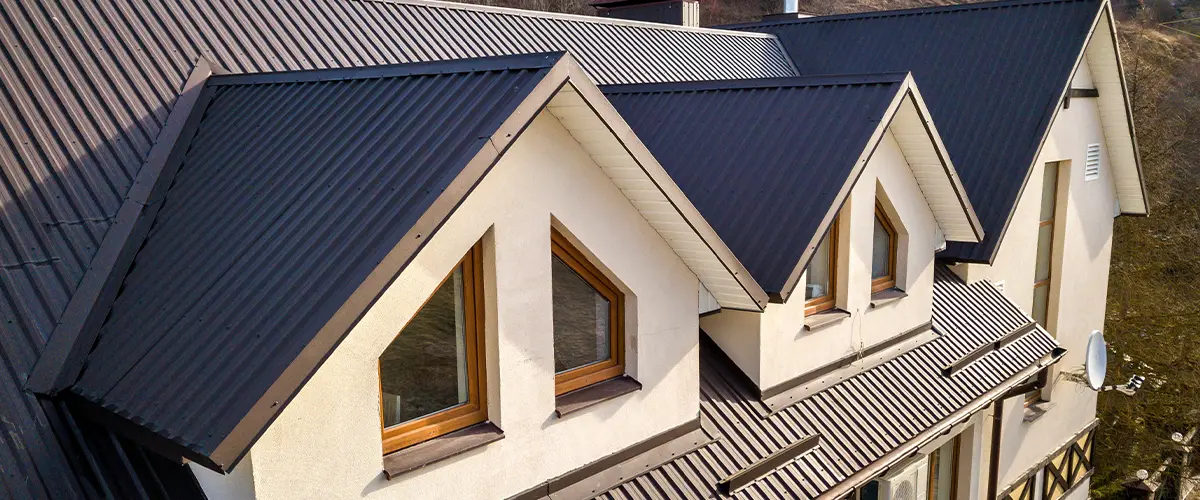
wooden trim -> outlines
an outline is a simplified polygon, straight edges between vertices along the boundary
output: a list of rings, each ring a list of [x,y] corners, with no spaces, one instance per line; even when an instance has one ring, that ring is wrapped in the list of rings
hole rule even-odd
[[[876,199],[875,210],[875,217],[879,219],[889,236],[889,251],[887,266],[888,271],[886,275],[878,278],[872,278],[872,285],[871,292],[875,293],[896,287],[896,277],[898,238],[898,234],[893,225],[879,201]]]
[[[829,241],[829,289],[825,295],[805,301],[805,315],[810,315],[835,308],[838,288],[838,264],[839,214],[835,215],[832,223],[823,241]],[[808,269],[804,268],[806,274]]]
[[[561,261],[582,278],[594,289],[609,301],[609,359],[586,365],[555,374],[555,395],[559,396],[578,389],[623,375],[625,371],[624,360],[624,294],[580,251],[563,235],[556,228],[551,228],[551,255]]]
[[[453,457],[502,439],[504,435],[501,429],[489,422],[483,422],[393,453],[383,456],[383,468],[386,479],[391,480],[402,474],[419,469],[433,463]]]
[[[468,378],[468,402],[463,404],[412,420],[388,427],[383,421],[382,382],[381,363],[377,362],[380,388],[380,422],[382,433],[383,452],[387,454],[485,421],[487,417],[486,398],[486,370],[480,368],[485,365],[486,353],[484,346],[485,310],[482,255],[482,241],[478,241],[454,269],[462,268],[464,315],[464,337]],[[453,278],[453,269],[435,290],[439,289]],[[432,297],[432,293],[412,317],[416,317]]]

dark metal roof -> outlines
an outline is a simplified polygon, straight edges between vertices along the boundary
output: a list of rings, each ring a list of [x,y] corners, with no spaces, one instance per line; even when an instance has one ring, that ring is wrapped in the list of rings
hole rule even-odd
[[[871,467],[882,468],[908,456],[903,450],[925,435],[982,405],[1001,388],[1021,382],[1026,372],[1057,349],[1057,342],[1039,326],[947,377],[942,374],[943,367],[1028,325],[1032,321],[985,280],[968,286],[945,267],[936,270],[933,321],[936,338],[774,413],[756,397],[753,384],[707,337],[702,335],[700,396],[702,427],[714,442],[631,479],[598,497],[607,499],[646,498],[717,498],[718,483],[811,436],[819,435],[817,446],[732,494],[732,498],[815,498]]]
[[[89,428],[77,433],[55,423],[72,418],[58,407],[42,403],[21,388],[95,255],[197,60],[203,56],[229,72],[256,72],[390,64],[415,61],[571,49],[597,81],[609,83],[671,80],[792,76],[791,64],[772,36],[648,25],[640,23],[430,2],[391,2],[340,0],[199,0],[181,3],[152,0],[118,0],[101,2],[0,0],[0,397],[0,498],[87,496],[85,482],[132,485],[155,489],[152,479],[136,476],[121,458],[87,444],[114,440],[105,430]],[[107,472],[91,480],[95,466]],[[126,479],[113,478],[122,469]]]
[[[601,88],[610,101],[767,293],[786,293],[785,284],[814,238],[843,201],[839,198],[887,111],[899,93],[906,74],[779,79],[610,86]]]
[[[504,147],[490,139],[547,75],[561,53],[403,65],[369,70],[336,70],[211,78],[201,101],[201,119],[151,231],[134,260],[73,393],[187,449],[179,453],[222,470],[231,467],[245,448],[215,457],[218,448],[391,252],[395,249],[483,148]],[[310,372],[304,372],[285,396],[290,397]]]
[[[732,28],[776,34],[792,58],[799,72],[804,75],[912,71],[987,234],[981,244],[953,243],[939,256],[973,262],[990,262],[1056,110],[1103,4],[1102,0],[1021,0],[831,16],[733,26]]]

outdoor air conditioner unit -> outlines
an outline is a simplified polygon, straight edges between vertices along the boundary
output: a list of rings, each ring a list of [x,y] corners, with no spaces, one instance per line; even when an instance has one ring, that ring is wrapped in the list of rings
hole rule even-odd
[[[923,500],[927,499],[928,477],[928,457],[923,455],[920,459],[878,480],[879,484],[879,500]]]

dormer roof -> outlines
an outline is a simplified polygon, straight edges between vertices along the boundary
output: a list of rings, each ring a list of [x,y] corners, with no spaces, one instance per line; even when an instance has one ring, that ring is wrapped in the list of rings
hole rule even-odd
[[[778,300],[785,300],[794,289],[804,268],[889,126],[905,130],[896,137],[943,233],[949,241],[977,241],[984,235],[972,207],[925,108],[920,94],[908,73],[879,74],[613,86],[602,87],[605,94],[765,290]]]

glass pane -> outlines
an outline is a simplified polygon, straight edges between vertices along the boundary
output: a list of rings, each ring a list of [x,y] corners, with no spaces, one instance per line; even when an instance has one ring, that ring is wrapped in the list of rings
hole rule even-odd
[[[877,480],[873,480],[860,488],[858,498],[860,500],[878,500],[879,496],[879,483]]]
[[[1053,236],[1054,224],[1046,224],[1039,227],[1035,272],[1035,283],[1049,279],[1051,275],[1051,262],[1053,243]]]
[[[572,269],[557,257],[552,258],[553,315],[555,370],[559,373],[590,364],[610,359],[610,302]]]
[[[1034,287],[1033,302],[1033,311],[1032,318],[1045,328],[1047,325],[1047,316],[1048,302],[1049,286]]]
[[[469,399],[463,296],[463,274],[461,265],[453,274],[430,298],[381,355],[380,360],[384,426],[388,427],[422,417],[466,403]]]
[[[872,255],[872,279],[887,277],[891,275],[890,265],[891,249],[891,235],[886,228],[882,220],[877,215],[874,220],[873,246]]]
[[[829,237],[828,232],[815,251],[807,270],[807,284],[805,294],[806,300],[823,297],[829,295],[831,284],[831,261]]]
[[[1057,189],[1058,167],[1058,163],[1046,163],[1044,170],[1043,185],[1040,208],[1040,221],[1054,219],[1056,193]]]
[[[954,453],[955,441],[951,440],[930,455],[930,477],[929,484],[933,488],[929,495],[930,500],[951,500],[951,493],[953,488],[955,459]]]

